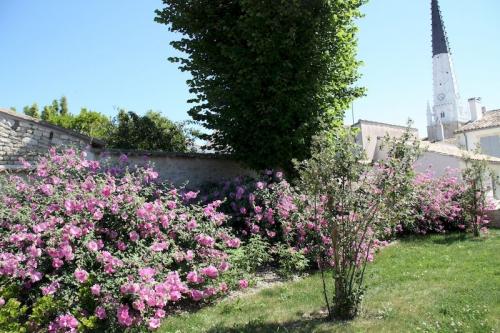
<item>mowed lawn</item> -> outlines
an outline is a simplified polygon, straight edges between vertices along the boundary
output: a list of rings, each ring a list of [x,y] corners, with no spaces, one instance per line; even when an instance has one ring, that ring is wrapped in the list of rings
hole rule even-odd
[[[161,332],[212,332],[364,332],[500,332],[500,231],[492,230],[488,236],[477,240],[469,236],[454,234],[404,239],[380,252],[374,263],[369,265],[366,281],[368,288],[360,315],[355,321],[329,323],[322,320],[320,315],[323,304],[320,278],[317,274],[273,288],[265,289],[256,294],[243,296],[237,299],[227,300],[193,313],[171,317],[164,322]]]

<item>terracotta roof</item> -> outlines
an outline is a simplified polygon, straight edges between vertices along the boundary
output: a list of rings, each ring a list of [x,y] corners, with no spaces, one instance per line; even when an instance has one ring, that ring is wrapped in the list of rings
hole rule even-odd
[[[10,109],[0,108],[0,113],[3,113],[15,118],[35,123],[39,125],[57,130],[66,133],[66,134],[89,142],[93,147],[100,148],[104,147],[107,144],[102,140],[88,136],[84,134],[46,122],[42,120],[28,116],[24,114],[16,112]]]
[[[441,142],[432,143],[424,141],[422,141],[422,148],[429,152],[433,152],[438,154],[457,157],[462,158],[466,156],[471,158],[475,160],[485,160],[491,163],[496,164],[500,164],[500,158],[488,155],[473,153],[475,152],[466,151],[454,145]]]
[[[470,122],[466,124],[458,130],[457,129],[456,133],[460,133],[465,132],[477,130],[489,128],[500,127],[500,109],[498,110],[494,110],[484,113],[483,118],[474,122]]]

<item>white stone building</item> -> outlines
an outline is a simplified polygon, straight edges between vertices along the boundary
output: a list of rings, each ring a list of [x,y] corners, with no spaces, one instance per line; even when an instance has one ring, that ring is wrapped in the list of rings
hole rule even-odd
[[[495,110],[482,113],[477,120],[466,124],[456,131],[456,138],[459,146],[468,151],[479,149],[484,154],[500,158],[500,110]]]

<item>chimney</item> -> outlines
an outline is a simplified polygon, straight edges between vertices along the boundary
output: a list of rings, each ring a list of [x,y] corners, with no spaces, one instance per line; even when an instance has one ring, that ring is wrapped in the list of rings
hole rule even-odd
[[[481,98],[470,98],[468,101],[471,115],[471,119],[472,121],[476,121],[482,119],[483,113],[483,109],[481,103]]]

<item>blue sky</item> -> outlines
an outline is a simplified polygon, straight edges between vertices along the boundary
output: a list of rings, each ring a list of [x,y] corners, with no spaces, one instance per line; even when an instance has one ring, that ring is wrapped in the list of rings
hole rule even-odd
[[[189,119],[187,114],[189,93],[185,82],[188,77],[166,59],[176,53],[168,43],[177,37],[168,31],[167,27],[154,22],[154,10],[162,6],[161,0],[44,0],[0,0],[0,107],[21,107],[34,102],[44,105],[63,95],[68,96],[70,111],[77,112],[82,106],[114,116],[116,107],[121,107],[138,112],[154,109],[177,121]],[[367,16],[360,21],[359,59],[365,62],[360,72],[364,75],[359,83],[368,89],[367,96],[354,103],[354,117],[403,125],[410,116],[425,137],[426,100],[432,100],[432,70],[430,32],[430,0],[371,0],[362,10]],[[452,50],[462,97],[481,97],[489,109],[500,108],[500,22],[500,0],[440,0]],[[346,122],[350,123],[352,119],[350,109],[346,114]]]

